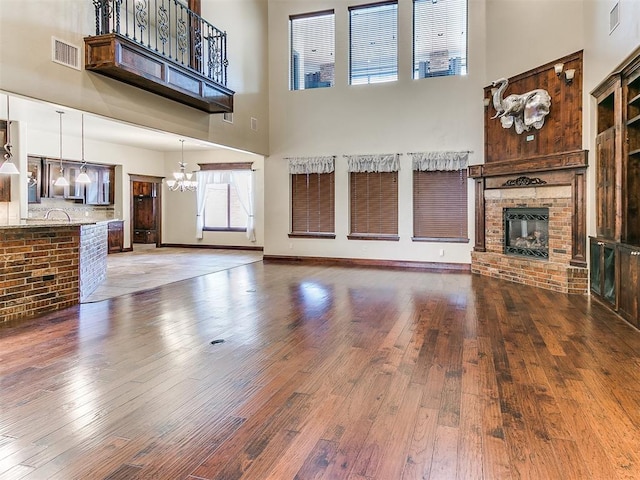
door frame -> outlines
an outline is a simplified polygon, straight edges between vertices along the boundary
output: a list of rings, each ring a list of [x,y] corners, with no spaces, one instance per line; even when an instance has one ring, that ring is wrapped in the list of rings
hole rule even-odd
[[[134,213],[134,206],[133,185],[133,181],[153,183],[156,184],[156,196],[154,197],[154,218],[157,226],[156,247],[161,247],[162,243],[162,185],[165,177],[161,177],[135,174],[129,174],[130,180],[129,188],[130,194],[130,238],[131,250],[133,250],[134,242],[134,227],[133,223]]]

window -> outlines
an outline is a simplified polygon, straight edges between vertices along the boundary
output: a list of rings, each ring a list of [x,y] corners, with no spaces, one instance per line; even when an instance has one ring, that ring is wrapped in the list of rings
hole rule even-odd
[[[246,231],[247,219],[247,215],[242,206],[237,192],[230,182],[228,176],[231,172],[224,173],[216,172],[214,183],[210,183],[206,185],[206,192],[204,212],[204,230],[211,230]]]
[[[413,215],[414,235],[413,240],[426,241],[468,242],[467,224],[468,220],[467,211],[467,153],[447,152],[433,152],[437,155],[414,154],[413,167]],[[423,157],[417,159],[419,155]]]
[[[398,240],[398,155],[353,156],[349,156],[350,188],[350,232],[349,239]]]
[[[203,230],[224,231],[247,231],[247,237],[253,241],[254,237],[253,214],[253,179],[251,167],[252,163],[229,163],[199,164],[200,170],[197,174],[198,187],[197,194],[197,207],[198,211],[197,232],[199,239]]]
[[[398,77],[397,46],[397,1],[349,8],[350,16],[350,85],[377,83],[395,81]]]
[[[467,71],[467,0],[414,0],[414,79],[450,75],[466,75]]]
[[[301,90],[315,88],[330,87],[334,85],[334,58],[335,44],[334,11],[327,11],[290,17],[290,90]]]
[[[334,156],[329,157],[315,157],[293,158],[289,159],[289,170],[291,174],[291,232],[290,237],[324,237],[335,238],[335,189]]]

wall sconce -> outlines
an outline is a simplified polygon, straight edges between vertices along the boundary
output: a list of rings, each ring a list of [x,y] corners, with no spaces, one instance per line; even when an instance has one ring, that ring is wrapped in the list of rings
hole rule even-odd
[[[555,74],[559,77],[563,71],[564,65],[563,63],[558,63],[554,65],[554,70]]]
[[[483,100],[483,103],[485,107],[488,107],[490,104],[490,98],[486,98],[486,96]]]
[[[575,69],[567,69],[565,72],[565,82],[567,85],[571,84],[574,78],[575,74]]]

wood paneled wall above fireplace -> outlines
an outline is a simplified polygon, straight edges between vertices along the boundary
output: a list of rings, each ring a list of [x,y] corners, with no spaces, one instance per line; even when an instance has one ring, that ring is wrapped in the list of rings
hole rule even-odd
[[[491,101],[485,108],[485,163],[500,162],[580,150],[582,146],[582,50],[571,55],[559,59],[508,79],[509,83],[503,97],[513,94],[521,94],[537,89],[545,89],[551,96],[550,110],[541,129],[537,130],[533,128],[518,135],[514,128],[503,128],[498,118],[491,119],[497,113]],[[575,70],[574,79],[569,83],[564,79],[566,70]],[[491,99],[493,86],[487,86],[484,90],[484,99]],[[554,70],[554,65],[563,63],[563,74],[557,75]]]

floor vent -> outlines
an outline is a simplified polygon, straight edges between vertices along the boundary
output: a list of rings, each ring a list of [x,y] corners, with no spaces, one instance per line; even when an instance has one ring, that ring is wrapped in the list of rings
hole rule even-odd
[[[52,61],[81,71],[80,62],[80,49],[76,46],[63,41],[52,36]]]
[[[617,2],[611,10],[610,12],[610,16],[609,20],[610,28],[609,34],[611,34],[619,24],[619,2]]]

